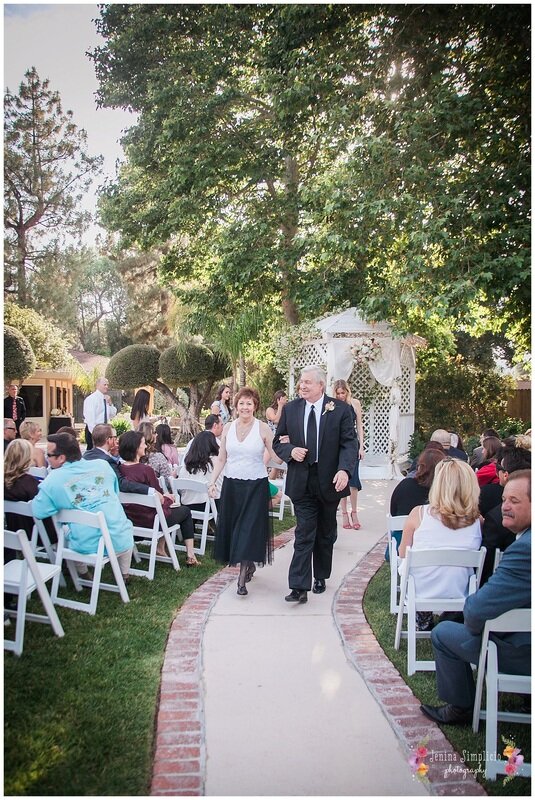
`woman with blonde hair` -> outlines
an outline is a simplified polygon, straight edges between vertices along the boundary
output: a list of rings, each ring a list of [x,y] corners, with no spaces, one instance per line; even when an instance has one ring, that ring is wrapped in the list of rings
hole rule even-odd
[[[341,499],[342,520],[344,529],[360,529],[361,525],[358,519],[358,509],[357,504],[358,492],[362,487],[359,477],[359,462],[364,456],[364,438],[362,416],[362,407],[360,401],[352,397],[350,388],[345,380],[339,379],[334,382],[333,387],[333,394],[337,399],[347,403],[351,406],[356,431],[358,440],[358,457],[354,471],[349,482],[351,506],[351,523],[350,521],[347,506],[347,496]]]
[[[469,464],[455,458],[447,457],[436,465],[433,482],[429,492],[429,504],[414,507],[409,515],[404,527],[399,552],[400,559],[404,559],[409,546],[413,549],[458,549],[479,550],[481,545],[481,531],[479,517],[479,487],[476,476]],[[466,596],[471,569],[463,567],[445,566],[419,569],[415,578],[417,595],[430,598]],[[429,630],[432,625],[432,615],[427,612],[417,612],[417,627],[421,630]]]
[[[36,446],[40,440],[42,433],[41,427],[38,423],[28,420],[24,420],[21,424],[19,429],[20,437],[30,442],[32,449],[32,466],[41,467],[46,467],[46,462],[44,452]]]
[[[33,456],[32,445],[30,441],[22,438],[13,440],[8,446],[4,455],[4,499],[11,501],[30,501],[37,495],[40,480],[27,472],[32,464]],[[31,537],[33,526],[33,519],[21,515],[8,513],[5,518],[8,530],[15,531],[21,528]],[[45,519],[45,525],[51,542],[55,543],[57,539],[55,530],[51,521]]]

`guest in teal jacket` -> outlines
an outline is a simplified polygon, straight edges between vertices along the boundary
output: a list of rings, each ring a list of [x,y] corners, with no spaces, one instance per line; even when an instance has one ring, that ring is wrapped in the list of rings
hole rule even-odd
[[[119,490],[117,476],[105,460],[83,461],[78,443],[70,434],[52,434],[47,437],[47,457],[52,470],[40,484],[38,493],[32,502],[32,514],[39,519],[47,518],[64,509],[77,509],[93,512],[103,512],[123,576],[128,575],[133,547],[132,524],[126,516],[118,497]],[[96,553],[100,537],[98,529],[72,523],[69,527],[68,547],[80,553],[87,554]]]

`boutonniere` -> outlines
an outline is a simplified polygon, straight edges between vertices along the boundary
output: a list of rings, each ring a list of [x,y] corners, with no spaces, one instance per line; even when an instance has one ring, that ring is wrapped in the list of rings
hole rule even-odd
[[[332,411],[335,409],[335,405],[334,401],[329,401],[325,406],[321,416],[325,415],[328,411]]]

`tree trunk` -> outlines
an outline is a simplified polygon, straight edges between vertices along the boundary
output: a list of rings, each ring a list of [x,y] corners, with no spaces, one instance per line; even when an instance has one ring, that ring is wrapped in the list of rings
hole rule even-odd
[[[26,306],[28,301],[26,273],[26,260],[27,256],[26,233],[25,228],[21,227],[17,229],[17,302],[22,306]]]

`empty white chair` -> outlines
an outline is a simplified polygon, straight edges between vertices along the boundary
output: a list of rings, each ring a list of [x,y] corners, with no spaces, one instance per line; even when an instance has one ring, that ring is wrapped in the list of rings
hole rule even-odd
[[[56,563],[56,556],[43,520],[40,520],[33,517],[31,501],[12,501],[4,500],[4,514],[11,513],[32,519],[33,523],[33,527],[30,542],[34,554],[37,559],[45,558],[52,564]],[[66,585],[65,579],[60,574],[60,581],[62,586]],[[7,523],[4,527],[8,528]]]
[[[23,649],[25,625],[26,620],[50,624],[55,634],[60,637],[64,637],[64,631],[46,587],[46,582],[59,574],[61,568],[53,564],[37,562],[25,532],[21,530],[14,532],[4,530],[4,548],[22,552],[23,558],[17,558],[4,564],[4,592],[15,595],[17,599],[17,609],[5,609],[5,614],[16,618],[15,640],[4,639],[4,649],[13,652],[17,655],[21,655]],[[26,612],[27,599],[35,589],[38,592],[46,614],[42,615]]]
[[[135,549],[135,557],[137,561],[140,557],[148,560],[148,569],[144,570],[131,567],[130,574],[154,580],[156,562],[171,563],[177,572],[180,568],[175,550],[173,535],[178,533],[179,525],[168,526],[158,494],[148,495],[120,492],[119,497],[121,504],[134,504],[154,509],[155,513],[152,528],[147,528],[134,525],[133,530],[134,540],[139,540],[136,544],[148,544],[150,548],[148,553]],[[157,555],[157,549],[158,541],[163,537],[166,543],[169,556]]]
[[[388,513],[386,517],[387,523],[388,546],[390,570],[390,613],[397,614],[399,609],[399,601],[400,583],[401,581],[398,570],[398,544],[396,538],[392,536],[393,531],[403,530],[408,515],[399,515],[393,516]]]
[[[394,645],[396,650],[399,649],[401,637],[407,638],[408,675],[414,674],[417,670],[435,671],[435,660],[416,660],[416,638],[429,638],[431,632],[416,631],[416,611],[427,611],[439,614],[448,611],[463,611],[466,596],[429,598],[417,596],[414,571],[422,567],[462,567],[476,570],[470,577],[467,589],[468,594],[474,593],[479,586],[486,550],[483,546],[480,550],[452,549],[413,550],[408,546],[406,553],[404,568],[401,583],[399,606]],[[407,632],[402,631],[403,615],[407,613]]]
[[[200,555],[204,555],[208,537],[208,530],[210,521],[217,522],[217,508],[214,499],[209,496],[207,484],[193,479],[171,478],[172,493],[176,496],[178,492],[182,491],[195,494],[198,499],[195,500],[195,504],[204,505],[204,510],[191,510],[193,520],[202,522],[200,537],[200,543],[198,547],[194,547],[194,552]],[[185,545],[175,544],[176,549],[186,551]],[[213,540],[213,535],[209,537]]]
[[[274,468],[280,470],[283,474],[281,478],[275,479],[270,479],[270,482],[277,486],[277,487],[281,493],[281,497],[279,507],[270,511],[270,516],[274,517],[280,520],[283,520],[286,502],[288,501],[292,515],[295,513],[293,504],[290,498],[285,491],[288,465],[284,462],[279,464],[272,460],[267,465],[268,470]]]
[[[478,732],[480,719],[486,719],[486,760],[485,777],[490,780],[495,780],[498,774],[505,774],[506,761],[498,758],[497,737],[497,721],[531,724],[531,713],[498,711],[498,692],[531,694],[531,676],[510,674],[499,672],[497,646],[488,635],[494,633],[531,632],[531,609],[514,609],[486,622],[483,633],[478,668],[473,717],[473,731]],[[531,764],[524,763],[515,774],[531,776]],[[484,675],[486,679],[486,710],[481,710],[481,701]]]
[[[51,596],[55,604],[69,608],[86,612],[92,615],[96,613],[99,591],[104,590],[118,592],[124,604],[130,601],[103,512],[95,513],[77,509],[60,510],[52,518],[58,534],[56,561],[59,568],[65,561],[77,592],[81,592],[82,586],[91,587],[90,603],[81,602],[58,596],[60,574],[56,575],[53,580]],[[98,529],[101,535],[99,540],[97,552],[90,554],[84,554],[69,548],[65,540],[68,532],[68,526],[72,522]],[[75,562],[84,563],[94,568],[94,573],[92,581],[79,576],[75,566]],[[117,584],[109,584],[101,581],[102,569],[109,563]]]

